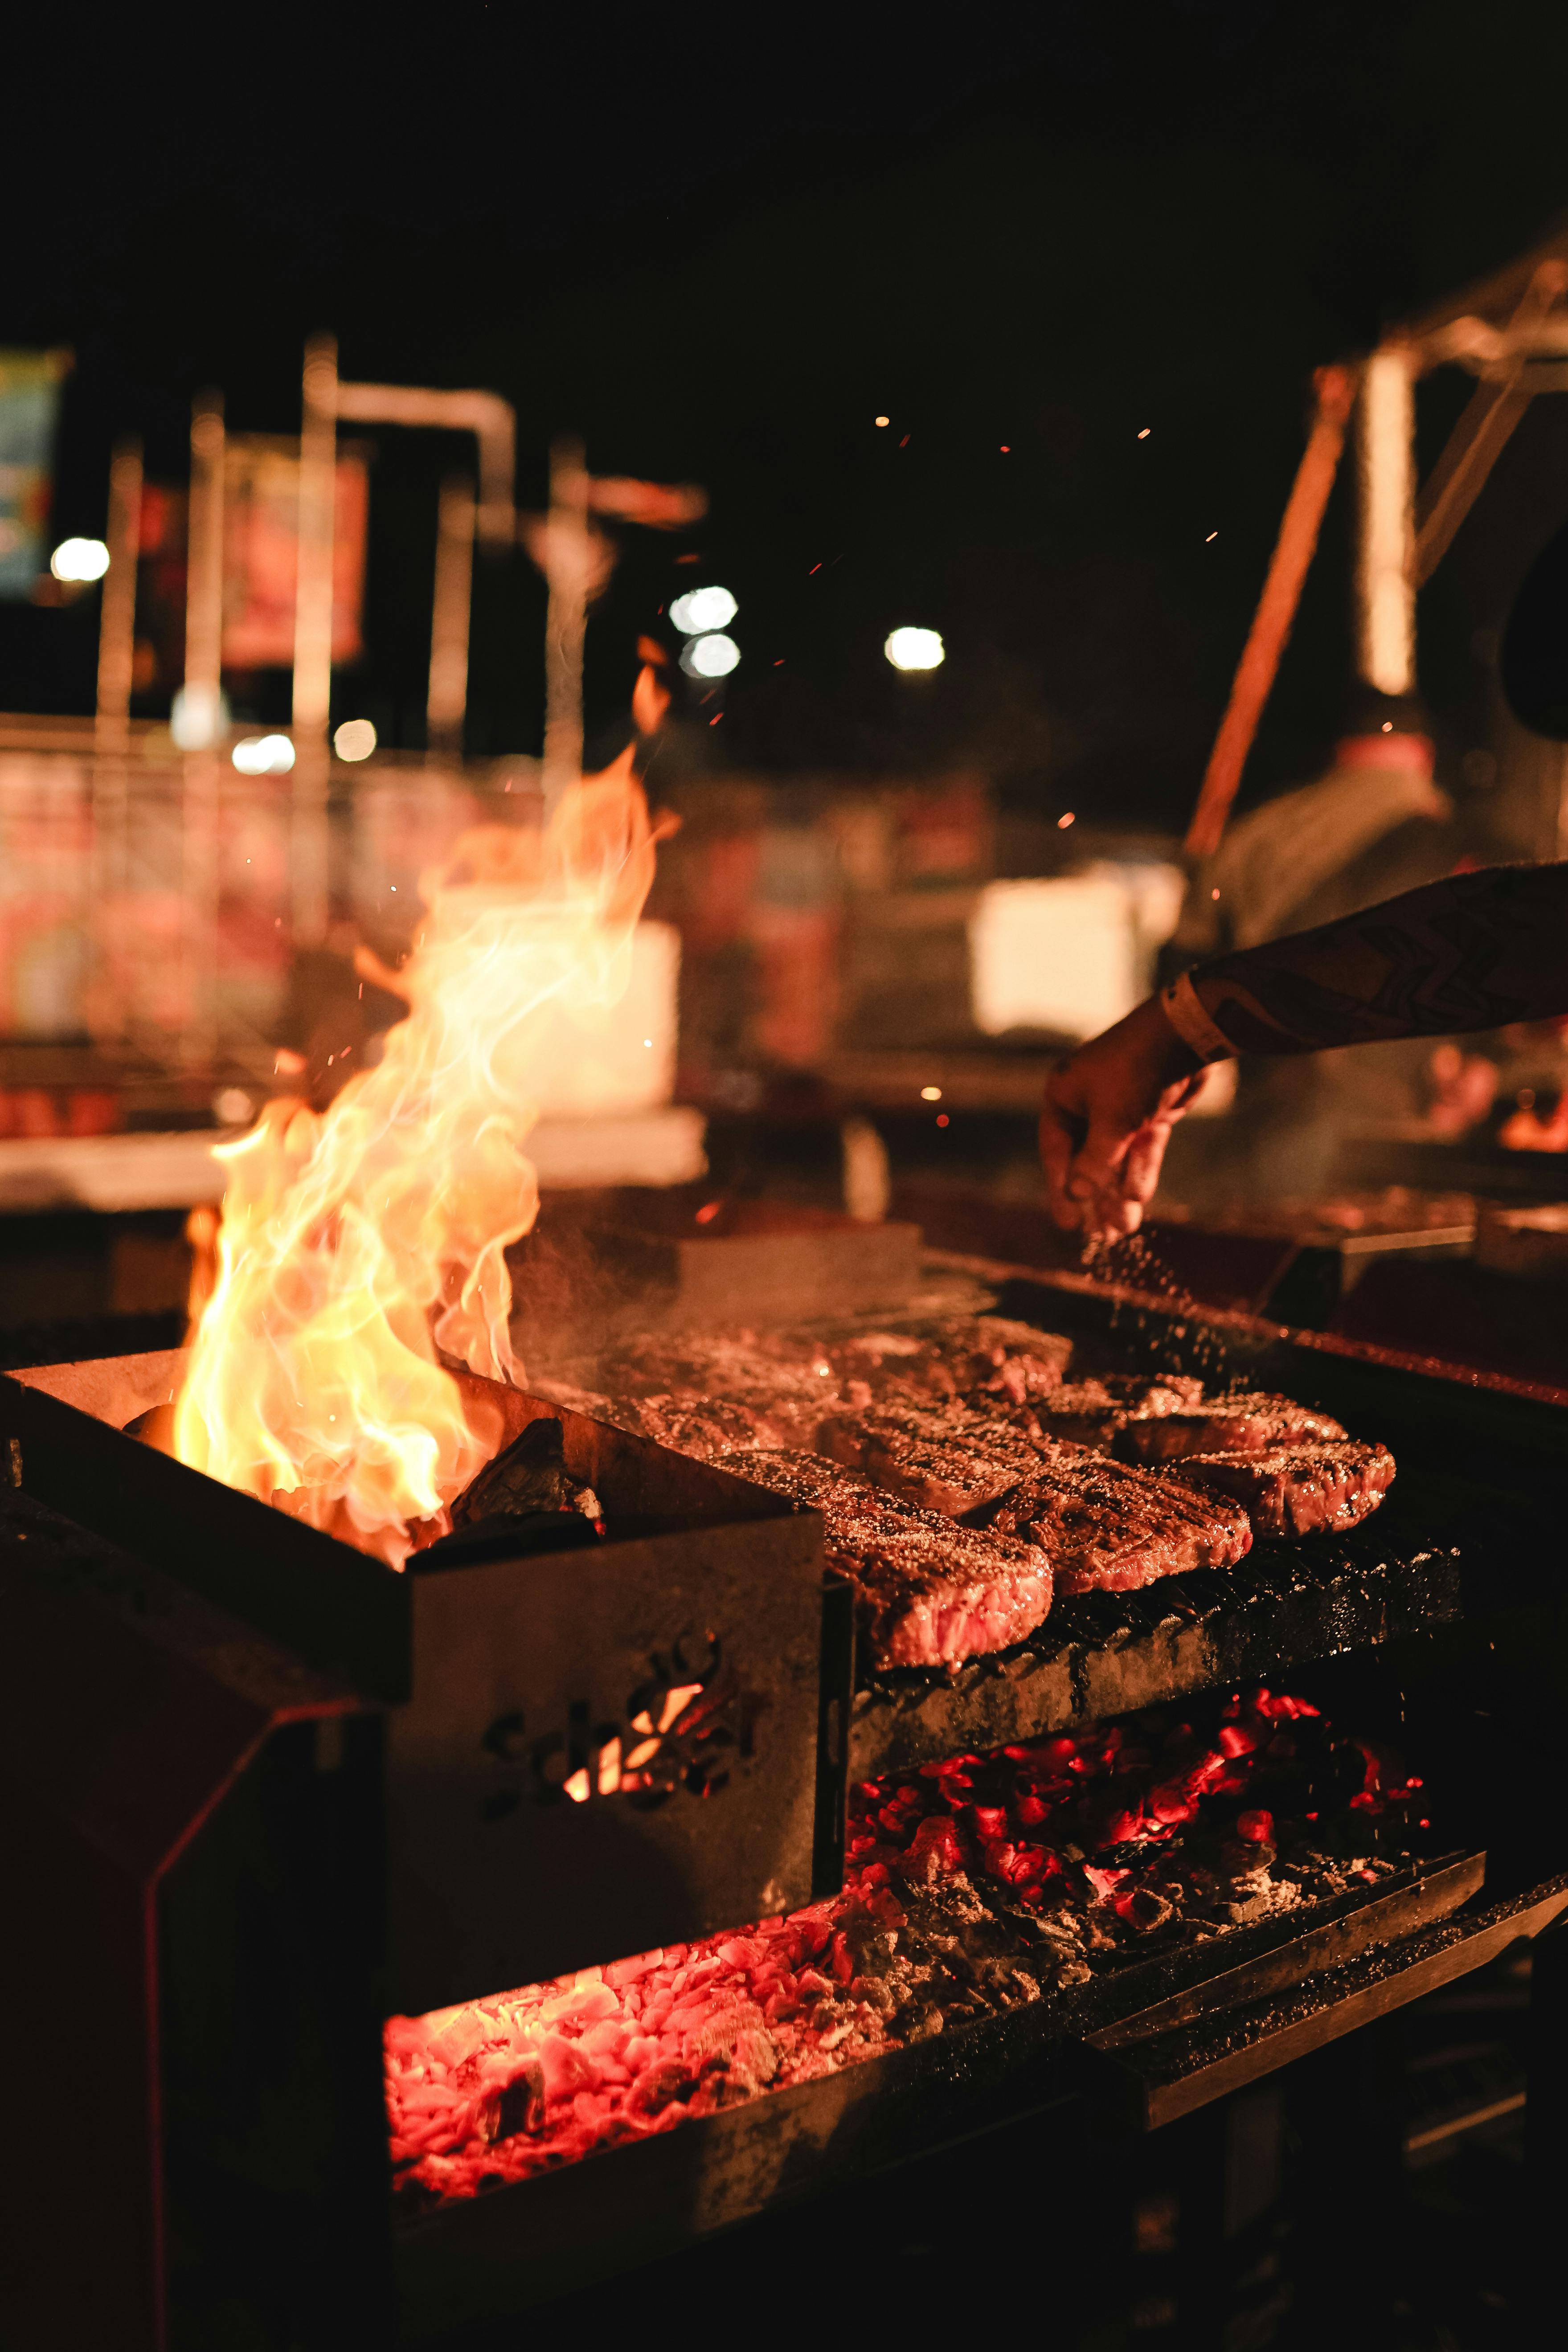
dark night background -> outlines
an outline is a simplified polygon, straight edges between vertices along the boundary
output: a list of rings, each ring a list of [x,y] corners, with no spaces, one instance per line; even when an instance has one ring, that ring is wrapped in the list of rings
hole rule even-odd
[[[184,478],[191,393],[219,384],[234,429],[297,430],[301,338],[335,329],[346,375],[500,388],[519,405],[523,501],[539,499],[550,434],[581,429],[595,468],[705,482],[712,516],[696,541],[635,533],[589,634],[590,722],[625,707],[637,634],[679,583],[720,577],[739,595],[742,666],[728,688],[723,760],[735,771],[983,769],[1016,808],[1180,824],[1194,791],[1299,452],[1309,370],[1527,244],[1560,215],[1568,16],[1520,5],[1055,4],[953,12],[568,14],[466,5],[430,14],[274,10],[255,18],[57,16],[30,56],[15,27],[7,142],[13,222],[0,265],[0,341],[73,346],[58,472],[56,533],[100,531],[110,440],[139,430],[152,478]],[[457,438],[381,432],[373,478],[366,661],[340,678],[336,717],[369,713],[389,744],[421,742],[437,480],[468,453]],[[1568,505],[1568,412],[1541,401],[1499,469],[1494,495],[1517,519],[1500,553],[1475,526],[1423,603],[1423,670],[1451,763],[1483,730],[1475,630]],[[1249,793],[1309,770],[1332,736],[1346,672],[1343,488],[1249,777]],[[521,556],[479,567],[469,750],[537,749],[542,589]],[[0,606],[0,707],[90,709],[96,599],[65,612]],[[934,681],[899,679],[880,657],[883,635],[903,619],[941,627],[950,659]],[[1422,394],[1428,461],[1468,387],[1458,375]]]

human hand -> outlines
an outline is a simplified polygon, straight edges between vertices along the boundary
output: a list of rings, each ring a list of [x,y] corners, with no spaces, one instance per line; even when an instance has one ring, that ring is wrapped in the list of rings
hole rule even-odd
[[[1117,1024],[1064,1058],[1047,1079],[1040,1124],[1040,1146],[1053,1216],[1061,1227],[1082,1230],[1088,1238],[1135,1233],[1157,1185],[1171,1129],[1197,1096],[1205,1067],[1170,1024],[1156,999],[1149,999]]]

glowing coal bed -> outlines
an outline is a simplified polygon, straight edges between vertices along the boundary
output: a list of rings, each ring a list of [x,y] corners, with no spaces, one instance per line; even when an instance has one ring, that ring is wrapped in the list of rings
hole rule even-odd
[[[1307,1701],[1258,1688],[938,1763],[861,1784],[851,1792],[849,1863],[842,1894],[790,1915],[385,2025],[386,2095],[396,2199],[411,2213],[513,2182],[1025,2005],[1042,2002],[1132,1962],[1391,1877],[1426,1844],[1420,1782],[1381,1744],[1340,1733]]]

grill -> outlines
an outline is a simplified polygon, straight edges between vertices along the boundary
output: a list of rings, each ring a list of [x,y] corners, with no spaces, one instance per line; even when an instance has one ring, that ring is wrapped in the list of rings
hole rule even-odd
[[[1547,1394],[1093,1285],[969,1260],[1007,1315],[1076,1332],[1084,1362],[1162,1363],[1279,1388],[1391,1443],[1401,1477],[1386,1508],[1342,1540],[1258,1546],[1240,1570],[1059,1603],[1034,1642],[948,1676],[856,1674],[847,1589],[822,1576],[818,1523],[746,1483],[547,1402],[500,1391],[511,1431],[543,1414],[562,1422],[568,1467],[601,1496],[612,1540],[600,1549],[393,1573],[275,1511],[197,1476],[125,1432],[169,1398],[178,1359],[164,1354],[33,1370],[0,1384],[14,1489],[3,1521],[5,1573],[26,1676],[5,1726],[31,1933],[8,1944],[14,2015],[62,2021],[19,2053],[37,2135],[21,2242],[46,2248],[84,2200],[103,2221],[68,2320],[83,2342],[195,2342],[213,2314],[250,2298],[279,2341],[426,2340],[1002,2119],[1089,2097],[1134,2129],[1166,2122],[1468,1970],[1568,1909],[1568,1841],[1555,1821],[1554,1705],[1562,1671],[1552,1517],[1568,1411]],[[792,1908],[840,1883],[848,1783],[1247,1679],[1289,1681],[1421,1757],[1445,1849],[1373,1887],[1129,1966],[1064,1993],[477,2198],[394,2222],[379,2071],[381,2021]],[[606,1787],[606,1761],[680,1694],[643,1790]],[[43,2271],[29,2284],[41,2340],[71,2341]]]

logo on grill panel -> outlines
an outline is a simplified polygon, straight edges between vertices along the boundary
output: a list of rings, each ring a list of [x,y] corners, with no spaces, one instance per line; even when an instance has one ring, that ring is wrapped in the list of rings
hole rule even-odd
[[[641,1811],[658,1808],[682,1791],[698,1798],[712,1797],[727,1785],[733,1755],[752,1756],[758,1707],[742,1696],[732,1666],[723,1657],[721,1638],[710,1631],[701,1652],[689,1654],[684,1633],[665,1652],[649,1655],[647,1675],[626,1696],[621,1721],[594,1721],[590,1701],[569,1701],[564,1722],[527,1718],[520,1709],[500,1715],[484,1729],[479,1744],[498,1767],[499,1784],[481,1801],[484,1821],[504,1821],[526,1801],[548,1805],[617,1797]]]

